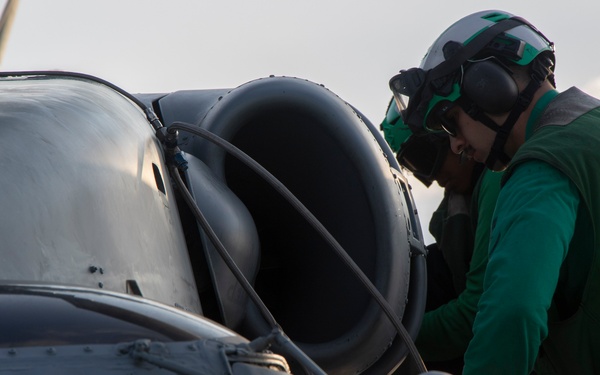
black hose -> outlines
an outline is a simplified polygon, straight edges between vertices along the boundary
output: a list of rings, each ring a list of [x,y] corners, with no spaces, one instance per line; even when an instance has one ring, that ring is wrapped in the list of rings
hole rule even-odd
[[[335,239],[309,210],[278,180],[263,167],[236,147],[210,132],[195,126],[181,122],[174,122],[169,128],[169,132],[179,129],[197,135],[218,145],[237,158],[261,176],[285,198],[321,235],[330,245],[341,259],[345,263],[374,298],[388,317],[407,346],[420,372],[426,372],[427,370],[410,336],[389,304],[364,273]],[[187,203],[191,207],[199,222],[219,252],[221,256],[272,328],[278,330],[282,334],[276,335],[278,343],[285,337],[280,327],[253,288],[241,272],[218,238],[197,206],[182,180],[176,167],[171,167],[171,172],[182,192]],[[153,111],[137,98],[119,87],[105,80],[87,74],[61,71],[16,71],[14,72],[0,72],[0,77],[35,76],[47,76],[68,77],[93,81],[107,86],[130,100],[143,110],[148,120],[157,132],[163,126]],[[313,369],[318,373],[323,370]]]
[[[278,324],[270,312],[239,268],[222,243],[195,202],[191,194],[185,185],[176,167],[172,166],[170,169],[171,174],[175,181],[187,204],[192,209],[193,213],[200,225],[216,248],[219,254],[244,289],[259,309],[271,328],[279,328]]]
[[[249,167],[266,181],[288,201],[313,227],[330,245],[335,252],[366,288],[380,306],[389,319],[395,327],[398,333],[406,344],[420,372],[426,372],[427,370],[412,339],[391,307],[373,284],[337,241],[327,230],[323,225],[286,187],[261,165],[239,149],[233,145],[214,134],[202,128],[189,124],[181,122],[174,122],[168,128],[168,132],[175,132],[179,130],[185,131],[201,137],[221,147]]]
[[[183,195],[186,202],[193,212],[197,220],[217,250],[221,257],[235,276],[273,330],[272,334],[268,337],[270,342],[275,342],[280,345],[302,366],[307,374],[326,375],[324,371],[321,369],[287,337],[266,306],[236,264],[208,222],[195,202],[191,194],[185,185],[176,167],[172,166],[170,171],[180,191]]]

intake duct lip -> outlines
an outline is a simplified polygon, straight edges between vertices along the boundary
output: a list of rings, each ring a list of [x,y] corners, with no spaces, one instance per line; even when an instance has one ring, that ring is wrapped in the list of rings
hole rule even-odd
[[[411,265],[411,243],[420,231],[418,223],[408,217],[414,213],[412,202],[407,202],[399,168],[375,128],[350,105],[322,86],[306,80],[287,77],[271,77],[252,81],[229,91],[212,102],[210,110],[196,109],[195,113],[207,113],[197,125],[229,141],[260,163],[285,185],[325,226],[373,282],[401,318],[404,313],[408,294]],[[328,373],[356,373],[364,371],[380,359],[395,339],[396,333],[392,325],[376,303],[319,235],[269,186],[241,163],[214,145],[202,139],[187,135],[182,137],[181,148],[204,162],[244,203],[254,219],[261,243],[261,265],[256,280],[256,289],[288,336]],[[250,339],[271,331],[251,303],[240,332]],[[377,368],[394,368],[399,358],[395,358]]]

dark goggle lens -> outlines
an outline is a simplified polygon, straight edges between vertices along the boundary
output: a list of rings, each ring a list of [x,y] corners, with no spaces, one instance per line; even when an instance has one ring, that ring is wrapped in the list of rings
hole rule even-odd
[[[422,182],[428,186],[432,183],[447,152],[447,144],[439,139],[436,143],[426,136],[421,137],[412,137],[407,143],[402,146],[402,150],[398,153],[397,158],[399,163],[410,171]]]

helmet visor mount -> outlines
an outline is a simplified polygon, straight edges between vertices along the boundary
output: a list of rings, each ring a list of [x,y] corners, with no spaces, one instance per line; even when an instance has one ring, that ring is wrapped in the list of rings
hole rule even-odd
[[[390,79],[389,85],[394,97],[397,106],[400,113],[403,114],[409,109],[410,101],[418,96],[424,85],[426,77],[426,72],[419,68],[412,68],[408,70],[403,70]]]

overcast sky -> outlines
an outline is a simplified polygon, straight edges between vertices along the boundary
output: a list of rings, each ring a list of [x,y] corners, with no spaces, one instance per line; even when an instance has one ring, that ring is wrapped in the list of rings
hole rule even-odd
[[[588,0],[554,1],[509,0],[497,1],[450,1],[362,0],[226,0],[212,1],[190,0],[21,0],[1,65],[2,70],[58,69],[75,71],[99,76],[133,93],[174,91],[184,89],[233,88],[251,80],[272,75],[300,77],[322,84],[361,111],[375,124],[380,124],[391,95],[388,88],[388,79],[400,69],[417,66],[428,47],[449,25],[467,14],[486,9],[502,9],[526,18],[557,45],[557,89],[562,90],[574,85],[600,97],[600,32],[597,19],[600,2]],[[441,198],[440,188],[424,189],[420,183],[411,180],[424,231],[426,232],[430,214]]]

